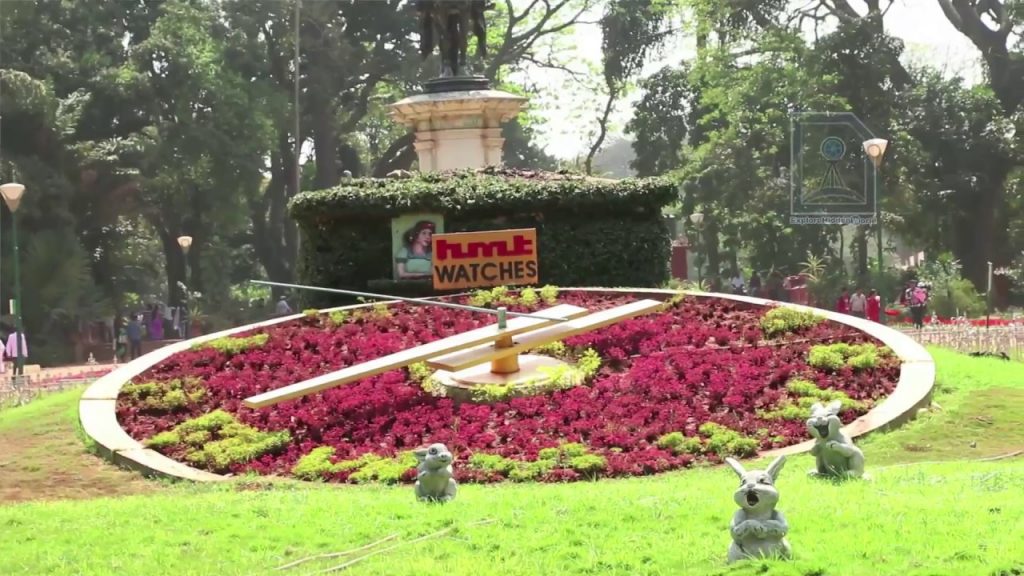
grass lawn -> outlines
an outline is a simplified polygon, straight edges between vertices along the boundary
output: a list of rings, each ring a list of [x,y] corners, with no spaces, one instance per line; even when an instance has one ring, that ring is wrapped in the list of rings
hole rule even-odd
[[[372,550],[386,550],[337,573],[368,575],[495,575],[600,574],[642,575],[767,574],[820,575],[1024,575],[1024,457],[988,462],[966,461],[1023,449],[1024,366],[934,350],[942,386],[935,399],[943,408],[896,432],[863,441],[872,481],[837,485],[807,478],[813,460],[806,456],[791,458],[780,478],[781,510],[788,515],[793,562],[747,562],[728,567],[724,564],[736,480],[730,470],[703,468],[645,478],[556,485],[462,485],[457,500],[445,506],[415,503],[411,486],[320,486],[246,479],[229,485],[153,487],[150,494],[79,501],[31,502],[0,507],[0,575],[209,575],[308,574],[343,563],[351,558],[324,559],[278,573],[274,567],[307,555],[356,548],[395,534],[396,538]],[[63,395],[0,414],[0,441],[6,462],[12,433],[27,435],[49,416],[72,428],[74,395]],[[105,470],[111,483],[132,484],[130,474]],[[452,531],[419,543],[412,539],[448,528]],[[953,461],[901,465],[920,460]]]
[[[120,469],[86,452],[83,448],[83,442],[86,438],[78,423],[78,401],[82,389],[47,395],[20,408],[0,410],[0,504],[33,499],[75,499],[125,495],[153,491],[159,484],[146,481],[135,474]],[[6,531],[0,527],[0,541]],[[7,573],[0,568],[0,574]]]

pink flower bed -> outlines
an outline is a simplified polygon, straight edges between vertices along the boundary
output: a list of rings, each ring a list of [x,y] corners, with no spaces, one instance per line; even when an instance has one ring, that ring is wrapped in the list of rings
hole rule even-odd
[[[571,350],[595,349],[603,359],[601,371],[589,384],[540,396],[517,398],[488,405],[455,402],[428,394],[402,369],[265,409],[251,410],[242,405],[243,398],[490,323],[491,317],[452,309],[400,305],[391,307],[391,317],[369,317],[327,328],[316,317],[281,324],[264,331],[270,338],[264,346],[230,356],[212,349],[187,351],[162,361],[134,382],[162,381],[199,376],[207,393],[198,401],[169,412],[155,411],[124,395],[118,401],[118,418],[125,431],[140,441],[219,408],[235,415],[242,422],[264,431],[289,431],[292,441],[285,449],[230,468],[230,472],[288,475],[298,460],[318,446],[333,446],[336,460],[353,460],[368,452],[387,457],[433,442],[445,443],[457,457],[456,478],[462,481],[497,481],[504,476],[464,465],[472,454],[492,454],[522,462],[536,461],[539,450],[578,442],[607,463],[597,476],[627,476],[648,474],[689,466],[696,456],[660,448],[656,439],[674,431],[697,437],[700,425],[712,421],[758,441],[760,449],[781,447],[808,439],[802,420],[760,417],[766,412],[796,400],[785,387],[788,380],[799,376],[863,402],[864,410],[845,410],[841,417],[847,423],[892,391],[899,374],[899,359],[885,358],[877,368],[855,372],[848,367],[831,374],[808,366],[806,353],[812,344],[872,341],[865,335],[840,324],[826,322],[800,333],[766,341],[758,322],[766,310],[723,300],[690,298],[664,312],[645,316],[564,341]],[[636,300],[633,296],[563,291],[558,301],[598,310]],[[569,467],[547,471],[540,480],[564,482],[581,476]],[[717,461],[721,455],[710,452],[697,457]],[[340,472],[330,479],[345,482],[348,473]]]

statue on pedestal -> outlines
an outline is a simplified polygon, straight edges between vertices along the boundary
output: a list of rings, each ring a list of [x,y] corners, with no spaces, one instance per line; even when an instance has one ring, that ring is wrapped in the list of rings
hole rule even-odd
[[[480,57],[486,56],[486,30],[485,11],[494,8],[493,3],[488,0],[418,0],[416,6],[420,19],[420,54],[425,58],[432,54],[436,45],[439,49],[442,60],[441,77],[446,78],[457,77],[465,73],[468,35],[472,33],[477,38],[477,51]]]

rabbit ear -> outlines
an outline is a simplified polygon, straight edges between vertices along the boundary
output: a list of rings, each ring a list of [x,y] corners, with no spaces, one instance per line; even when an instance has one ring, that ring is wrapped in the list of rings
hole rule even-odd
[[[811,414],[813,415],[824,409],[824,406],[819,402],[815,402],[811,407]]]
[[[767,472],[774,482],[778,479],[779,474],[784,466],[786,459],[787,458],[783,455],[775,459],[770,465],[767,470]]]
[[[741,479],[746,473],[746,471],[742,465],[736,460],[730,457],[726,457],[725,461],[736,473]]]
[[[425,461],[428,450],[425,448],[414,450],[413,453],[416,458],[418,463],[422,463]]]
[[[842,402],[839,400],[835,400],[831,402],[827,405],[828,410],[834,414],[838,414],[838,413],[842,407]]]

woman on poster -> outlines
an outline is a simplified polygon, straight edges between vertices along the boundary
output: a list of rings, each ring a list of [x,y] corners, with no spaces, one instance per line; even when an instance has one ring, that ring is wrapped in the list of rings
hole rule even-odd
[[[432,257],[431,239],[436,227],[433,222],[423,220],[404,233],[403,238],[404,245],[399,249],[394,258],[397,270],[397,279],[426,279],[432,277],[431,261]]]

